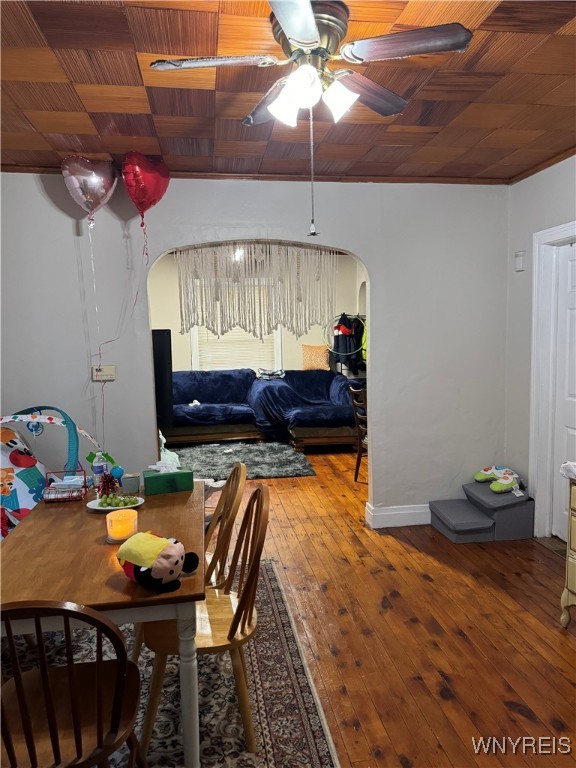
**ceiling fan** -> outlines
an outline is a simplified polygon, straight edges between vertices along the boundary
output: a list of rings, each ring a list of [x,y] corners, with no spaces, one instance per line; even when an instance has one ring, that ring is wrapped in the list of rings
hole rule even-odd
[[[351,69],[328,69],[331,62],[344,62],[359,65],[371,62],[403,58],[414,55],[466,50],[473,34],[458,22],[384,35],[345,43],[338,49],[347,32],[349,12],[345,3],[338,0],[270,0],[272,33],[288,58],[282,59],[269,55],[218,56],[153,61],[150,66],[159,71],[172,71],[202,67],[247,66],[264,67],[294,65],[295,69],[288,75],[277,80],[242,122],[247,126],[262,124],[276,117],[288,125],[296,126],[299,108],[310,109],[322,98],[333,114],[337,122],[356,100],[384,117],[402,112],[408,102],[404,98]]]

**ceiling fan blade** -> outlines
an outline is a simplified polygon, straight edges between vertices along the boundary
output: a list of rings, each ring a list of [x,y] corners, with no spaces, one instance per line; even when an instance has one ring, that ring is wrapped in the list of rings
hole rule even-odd
[[[355,93],[359,94],[358,101],[379,114],[383,116],[388,116],[397,114],[402,112],[408,103],[408,102],[397,94],[383,87],[371,80],[356,72],[351,72],[348,74],[340,75],[338,78],[346,88]]]
[[[296,48],[312,49],[320,45],[320,37],[314,16],[310,0],[269,0],[269,4],[286,37]]]
[[[225,56],[205,57],[165,60],[158,60],[151,62],[150,67],[159,71],[168,71],[206,67],[237,66],[255,66],[264,67],[276,65],[280,63],[277,57],[268,55],[248,55],[246,56]]]
[[[357,63],[402,58],[414,55],[465,50],[472,38],[472,33],[459,23],[447,24],[395,33],[346,43],[340,48],[340,55],[346,62]]]
[[[248,127],[265,123],[273,119],[273,116],[267,108],[279,95],[286,82],[287,77],[283,77],[276,81],[248,115],[242,120],[242,124]]]

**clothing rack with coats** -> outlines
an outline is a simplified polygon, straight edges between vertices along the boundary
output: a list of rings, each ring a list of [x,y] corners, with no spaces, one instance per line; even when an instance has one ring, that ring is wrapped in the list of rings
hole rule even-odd
[[[367,332],[366,319],[365,315],[342,313],[338,316],[334,317],[331,324],[333,328],[333,346],[329,347],[331,354],[331,360],[334,365],[346,366],[352,375],[356,376],[366,370],[367,354]]]

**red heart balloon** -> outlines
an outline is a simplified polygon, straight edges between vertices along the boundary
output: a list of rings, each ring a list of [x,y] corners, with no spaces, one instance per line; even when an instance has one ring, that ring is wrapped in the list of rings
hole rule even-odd
[[[147,210],[158,203],[166,192],[170,179],[169,170],[165,163],[159,160],[151,159],[137,152],[129,152],[124,157],[122,168],[122,177],[126,189],[142,218]]]

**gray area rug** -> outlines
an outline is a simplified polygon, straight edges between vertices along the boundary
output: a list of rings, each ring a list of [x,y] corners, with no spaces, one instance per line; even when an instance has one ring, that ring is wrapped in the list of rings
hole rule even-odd
[[[248,479],[283,477],[310,476],[317,474],[304,454],[296,451],[288,444],[276,442],[246,443],[236,442],[224,442],[198,445],[172,449],[180,458],[182,468],[192,469],[195,479],[204,479],[209,478],[217,481],[226,480],[234,464],[239,461],[246,464]]]

